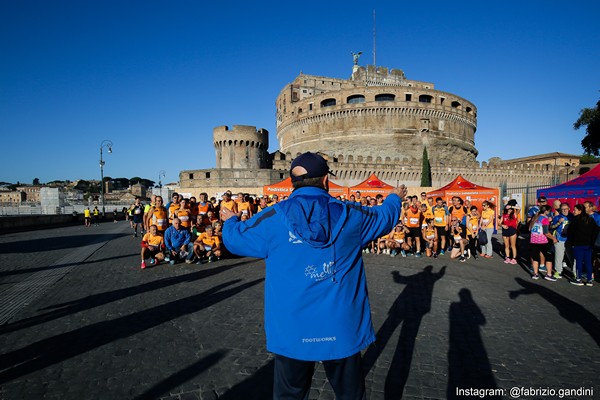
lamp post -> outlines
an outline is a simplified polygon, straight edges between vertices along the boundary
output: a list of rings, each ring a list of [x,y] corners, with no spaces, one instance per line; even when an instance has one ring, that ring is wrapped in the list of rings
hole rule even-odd
[[[105,146],[108,150],[108,153],[112,153],[112,148],[113,144],[112,141],[108,140],[104,140],[101,142],[100,151],[100,160],[101,182],[100,181],[101,188],[101,193],[102,213],[102,217],[104,220],[105,216],[105,212],[104,189],[104,184],[103,179],[104,177],[103,172],[103,168],[105,163],[103,160],[103,149]]]

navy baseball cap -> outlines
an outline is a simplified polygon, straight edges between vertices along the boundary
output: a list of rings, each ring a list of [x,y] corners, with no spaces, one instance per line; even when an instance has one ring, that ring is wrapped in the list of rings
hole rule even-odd
[[[326,160],[321,156],[315,153],[308,152],[302,154],[294,159],[291,165],[290,174],[292,181],[300,181],[306,178],[322,177],[328,174],[334,175],[329,168]],[[292,175],[292,170],[296,167],[301,167],[305,169],[307,173],[297,176]]]

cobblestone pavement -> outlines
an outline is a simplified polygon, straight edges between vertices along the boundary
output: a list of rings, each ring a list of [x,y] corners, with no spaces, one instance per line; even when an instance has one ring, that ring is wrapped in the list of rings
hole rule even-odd
[[[0,399],[267,399],[271,397],[273,356],[266,351],[263,324],[264,261],[247,258],[232,258],[206,265],[161,265],[141,271],[139,267],[139,241],[125,223],[104,223],[95,228],[73,227],[0,235],[0,300],[14,304],[0,328]],[[507,390],[492,398],[508,397],[510,387],[561,389],[594,388],[593,396],[568,395],[563,398],[600,398],[600,385],[594,386],[600,366],[600,283],[593,287],[574,287],[563,279],[556,282],[532,281],[524,266],[504,264],[497,254],[492,260],[469,260],[463,264],[444,257],[433,259],[366,254],[365,258],[377,343],[364,352],[368,399],[438,399],[459,397],[456,389],[485,388]],[[331,399],[335,398],[321,367],[316,368],[310,399]],[[520,398],[552,398],[538,393]],[[47,271],[57,271],[49,281]],[[8,302],[6,292],[14,295]]]

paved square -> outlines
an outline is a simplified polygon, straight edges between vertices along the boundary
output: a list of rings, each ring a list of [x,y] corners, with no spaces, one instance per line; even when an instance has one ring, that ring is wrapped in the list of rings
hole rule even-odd
[[[4,314],[5,322],[0,328],[0,399],[271,399],[272,355],[266,351],[263,324],[264,261],[247,258],[233,258],[206,265],[160,265],[143,271],[139,269],[139,242],[124,222],[91,228],[71,227],[0,235],[0,321]],[[563,396],[580,399],[600,397],[600,385],[594,387],[600,367],[600,283],[593,287],[576,287],[565,282],[532,281],[523,266],[504,264],[498,256],[490,260],[468,260],[464,265],[445,256],[435,259],[366,254],[365,261],[377,343],[364,352],[368,399],[437,399],[467,397],[457,389],[482,388],[506,390],[488,398],[508,397],[511,387],[554,390],[567,389],[587,388],[588,393]],[[321,367],[314,374],[311,399],[334,399]],[[540,393],[519,398],[553,398]]]

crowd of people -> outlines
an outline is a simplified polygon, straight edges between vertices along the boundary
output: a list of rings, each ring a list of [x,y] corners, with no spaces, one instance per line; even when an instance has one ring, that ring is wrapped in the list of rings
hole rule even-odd
[[[544,279],[554,281],[568,276],[571,284],[578,286],[593,286],[594,282],[593,269],[593,262],[599,258],[594,254],[600,244],[598,243],[600,228],[600,215],[595,205],[589,201],[574,206],[572,210],[568,204],[557,200],[550,206],[545,197],[539,197],[536,205],[530,208],[527,213],[526,226],[529,231],[529,250],[532,278],[540,280],[540,272],[545,272]],[[571,273],[565,274],[565,268],[569,268]]]
[[[247,220],[260,211],[278,202],[278,196],[273,196],[266,198],[254,198],[239,192],[236,197],[229,191],[223,194],[219,202],[215,197],[209,198],[207,193],[202,193],[197,197],[185,198],[177,193],[173,193],[169,202],[165,204],[164,199],[160,196],[152,195],[150,203],[144,205],[138,197],[130,208],[123,211],[134,232],[133,237],[138,238],[138,232],[142,235],[141,250],[141,268],[145,270],[147,260],[150,265],[156,265],[163,261],[172,264],[180,262],[201,264],[218,260],[227,253],[222,240],[222,224],[219,211],[223,208],[229,209],[243,220]]]
[[[542,271],[544,280],[555,281],[567,275],[571,284],[593,286],[594,243],[600,229],[600,217],[593,203],[586,202],[571,209],[567,203],[555,202],[551,207],[543,196],[527,211],[525,221],[520,220],[521,211],[517,201],[505,198],[501,210],[491,201],[484,201],[479,208],[458,196],[453,197],[449,206],[442,198],[429,197],[423,192],[418,196],[408,196],[402,207],[402,214],[392,231],[371,242],[363,249],[363,253],[408,257],[440,257],[446,254],[452,259],[463,263],[468,259],[490,259],[495,257],[491,239],[496,228],[501,232],[502,240],[497,251],[506,264],[518,264],[518,238],[523,237],[529,242],[527,248],[521,247],[520,252],[529,252],[529,257],[520,259],[530,268],[532,279],[540,279]],[[185,198],[175,192],[165,205],[163,197],[153,195],[149,204],[144,205],[138,198],[129,209],[123,210],[134,232],[133,236],[142,235],[141,268],[165,261],[171,264],[180,262],[201,264],[216,261],[227,254],[222,238],[221,208],[226,208],[245,220],[288,197],[275,195],[255,197],[246,194],[227,191],[218,199],[201,192],[198,197]],[[362,197],[360,191],[347,197],[337,196],[343,202],[352,202],[364,207],[376,207],[384,204],[383,194]],[[85,219],[87,227],[96,221],[93,211],[88,211]]]

